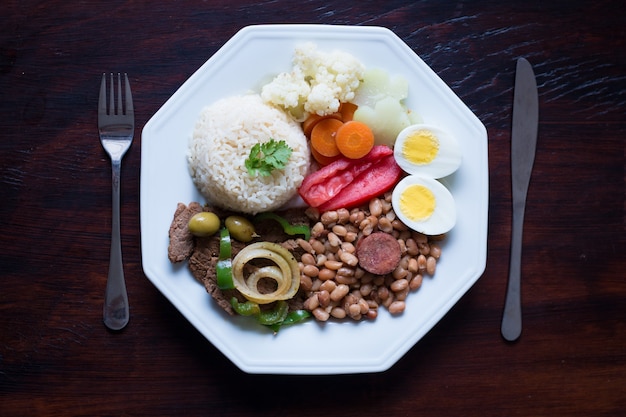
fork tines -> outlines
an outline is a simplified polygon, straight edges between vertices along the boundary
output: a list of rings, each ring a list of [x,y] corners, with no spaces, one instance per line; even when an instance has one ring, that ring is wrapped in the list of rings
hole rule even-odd
[[[106,73],[103,73],[102,78],[100,91],[98,111],[99,115],[106,115],[110,116],[119,115],[132,115],[134,110],[130,84],[126,73],[123,74],[125,82],[124,94],[122,94],[121,74],[117,73],[117,106],[115,103],[115,84],[114,73],[110,73],[109,92],[109,104],[107,109],[106,85],[107,87]]]

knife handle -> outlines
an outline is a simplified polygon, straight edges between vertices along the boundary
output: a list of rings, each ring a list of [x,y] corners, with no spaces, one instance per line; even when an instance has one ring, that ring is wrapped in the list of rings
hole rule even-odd
[[[514,341],[520,336],[522,328],[521,299],[520,284],[521,270],[522,237],[525,207],[525,198],[521,198],[520,201],[514,201],[510,264],[508,285],[505,302],[505,306],[501,326],[501,335],[508,341]]]

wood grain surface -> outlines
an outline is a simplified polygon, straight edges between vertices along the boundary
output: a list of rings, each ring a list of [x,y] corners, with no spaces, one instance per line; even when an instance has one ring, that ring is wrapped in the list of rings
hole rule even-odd
[[[0,416],[390,416],[617,416],[626,414],[626,223],[625,219],[626,55],[626,19],[622,2],[610,0],[587,1],[316,1],[113,1],[5,0],[0,6],[0,223]],[[487,127],[489,139],[490,198],[488,256],[485,274],[448,314],[391,369],[383,373],[336,376],[291,376],[249,375],[240,371],[194,328],[144,276],[141,262],[139,216],[140,135],[143,125],[181,84],[242,27],[260,23],[312,23],[384,26],[394,31],[447,83]],[[131,77],[136,113],[136,139],[122,164],[122,240],[132,322],[121,334],[107,331],[102,323],[102,301],[108,263],[111,212],[110,165],[97,137],[96,107],[101,72],[126,71]],[[507,277],[511,228],[510,131],[515,60],[523,55],[534,65],[539,91],[539,141],[526,212],[522,271],[523,335],[516,343],[506,343],[499,334]]]

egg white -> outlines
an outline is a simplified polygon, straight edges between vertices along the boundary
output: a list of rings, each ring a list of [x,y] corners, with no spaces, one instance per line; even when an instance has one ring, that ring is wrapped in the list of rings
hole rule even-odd
[[[394,147],[394,157],[399,166],[406,172],[410,174],[426,176],[434,178],[442,178],[453,173],[460,167],[462,159],[462,154],[457,139],[451,134],[445,130],[436,126],[424,124],[414,124],[403,129],[397,136]],[[404,154],[403,149],[408,138],[414,133],[423,129],[432,132],[439,142],[439,148],[437,153],[433,160],[428,163],[421,164],[417,164],[407,159]]]
[[[446,233],[452,229],[456,222],[456,208],[454,198],[448,189],[437,180],[432,178],[413,175],[409,175],[402,179],[395,187],[392,194],[392,206],[397,217],[412,230],[429,235],[438,235]],[[400,198],[405,190],[412,185],[422,185],[432,192],[435,198],[434,211],[427,219],[419,220],[414,220],[409,217],[408,213],[403,212],[400,202]]]

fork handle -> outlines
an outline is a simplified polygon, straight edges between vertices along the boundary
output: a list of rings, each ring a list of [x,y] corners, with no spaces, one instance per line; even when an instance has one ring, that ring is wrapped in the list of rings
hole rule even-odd
[[[120,184],[121,160],[112,160],[112,228],[109,270],[104,299],[103,318],[105,325],[112,330],[119,330],[125,327],[129,320],[129,306],[124,276],[121,247],[120,224]]]

